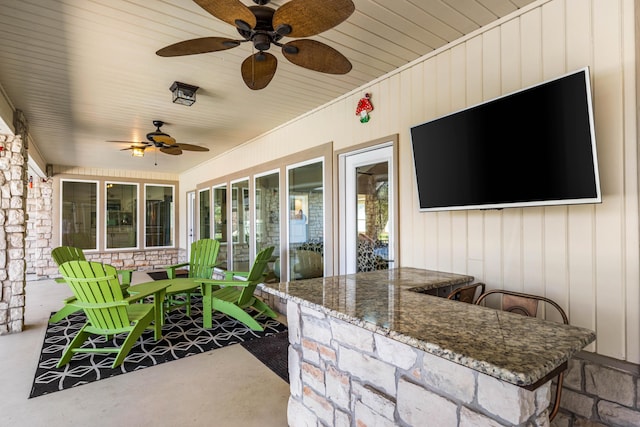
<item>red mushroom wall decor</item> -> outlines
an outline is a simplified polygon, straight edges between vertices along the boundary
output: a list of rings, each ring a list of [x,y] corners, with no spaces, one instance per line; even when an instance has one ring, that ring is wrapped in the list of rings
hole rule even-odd
[[[371,96],[369,93],[365,93],[365,96],[359,100],[356,110],[356,115],[360,116],[360,123],[367,123],[370,119],[369,113],[374,109],[372,104],[370,100]]]

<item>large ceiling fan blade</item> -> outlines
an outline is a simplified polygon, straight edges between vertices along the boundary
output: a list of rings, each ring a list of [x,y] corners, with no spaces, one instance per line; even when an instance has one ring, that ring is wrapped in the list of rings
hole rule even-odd
[[[279,34],[291,37],[308,37],[321,33],[334,27],[347,19],[355,11],[355,6],[351,0],[291,0],[283,5],[275,11],[273,18],[273,27]]]
[[[309,39],[304,39],[300,40],[295,40],[285,44],[282,49],[283,55],[292,63],[299,66],[316,71],[332,74],[346,74],[352,69],[352,65],[346,57],[335,49],[323,43]]]
[[[178,155],[182,154],[182,150],[178,147],[177,146],[173,146],[171,147],[162,147],[161,146],[160,151],[166,154],[173,155]]]
[[[157,51],[156,54],[163,57],[170,57],[197,54],[219,51],[230,49],[239,45],[239,41],[227,38],[219,37],[205,37],[180,42],[167,46]]]
[[[215,17],[229,24],[243,29],[253,29],[256,25],[256,19],[250,9],[238,0],[194,0],[198,5]],[[247,23],[249,28],[247,28],[242,24]]]
[[[250,56],[243,61],[241,68],[242,77],[247,87],[253,90],[257,90],[265,88],[271,81],[276,71],[277,65],[277,60],[275,56],[266,52],[258,52],[255,54]]]
[[[203,152],[210,151],[207,147],[190,144],[185,144],[179,143],[181,144],[177,144],[177,147],[182,150],[189,151],[194,151]]]

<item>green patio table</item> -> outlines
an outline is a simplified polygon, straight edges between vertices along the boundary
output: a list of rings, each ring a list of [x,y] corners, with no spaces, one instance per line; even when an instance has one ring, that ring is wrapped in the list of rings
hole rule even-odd
[[[165,301],[175,294],[188,293],[195,290],[200,287],[200,279],[196,278],[175,278],[173,279],[166,279],[147,282],[131,286],[128,288],[128,292],[134,295],[137,293],[145,292],[159,285],[164,286],[168,285],[166,288]],[[156,319],[160,316],[161,324],[164,324],[164,315],[166,311],[166,304],[163,304],[163,301],[154,301],[156,312]],[[190,301],[186,301],[188,316],[190,313]]]

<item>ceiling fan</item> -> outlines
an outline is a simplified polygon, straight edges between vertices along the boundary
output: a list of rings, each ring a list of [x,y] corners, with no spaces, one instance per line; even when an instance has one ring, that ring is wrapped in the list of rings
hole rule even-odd
[[[275,73],[277,66],[277,58],[266,51],[273,45],[281,48],[284,57],[294,64],[308,69],[331,74],[347,74],[353,66],[346,57],[332,47],[318,41],[309,39],[298,39],[283,44],[279,41],[284,37],[309,37],[333,28],[348,18],[356,8],[351,0],[290,0],[276,10],[266,5],[271,0],[253,0],[256,6],[246,6],[238,0],[193,0],[200,6],[215,17],[236,27],[238,32],[244,38],[239,40],[221,37],[207,37],[188,40],[169,45],[157,51],[156,54],[163,57],[171,57],[227,50],[238,46],[244,42],[251,42],[258,52],[251,55],[243,61],[241,68],[242,77],[246,85],[253,90],[263,89],[269,84]]]
[[[152,132],[147,133],[146,137],[148,141],[124,141],[118,140],[108,141],[106,142],[128,143],[132,145],[130,147],[122,149],[121,151],[132,150],[133,154],[138,156],[142,156],[145,149],[153,146],[157,148],[163,153],[171,155],[180,155],[183,151],[201,151],[199,152],[210,151],[207,147],[197,145],[177,143],[174,138],[159,129],[164,125],[164,122],[159,120],[154,120],[152,125],[156,126],[156,130]]]

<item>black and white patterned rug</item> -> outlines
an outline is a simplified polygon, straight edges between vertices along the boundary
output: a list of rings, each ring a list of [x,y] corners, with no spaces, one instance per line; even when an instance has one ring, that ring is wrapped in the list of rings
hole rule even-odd
[[[85,317],[83,313],[72,315],[55,324],[48,325],[30,396],[30,398],[47,394],[171,361],[238,343],[242,343],[276,334],[287,330],[286,326],[275,320],[264,317],[257,317],[258,322],[266,329],[262,332],[255,332],[241,323],[218,312],[213,312],[213,329],[204,329],[202,325],[201,302],[195,297],[192,306],[192,316],[188,317],[182,309],[171,312],[167,317],[163,330],[163,338],[159,341],[154,340],[153,331],[149,330],[143,333],[122,364],[115,369],[111,368],[115,354],[78,353],[74,355],[70,363],[60,368],[55,368],[66,347],[85,322]],[[86,341],[84,346],[100,347],[123,343],[123,335],[118,335],[107,343],[104,337],[98,337]],[[286,351],[284,357],[286,361]]]

